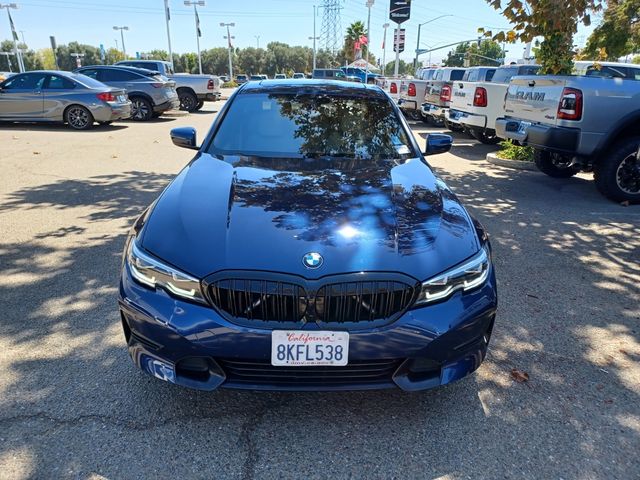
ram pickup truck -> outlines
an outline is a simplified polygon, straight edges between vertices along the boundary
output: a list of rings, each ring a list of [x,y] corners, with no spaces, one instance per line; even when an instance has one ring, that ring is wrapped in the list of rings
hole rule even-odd
[[[421,111],[423,116],[430,117],[437,124],[444,123],[446,127],[452,130],[461,131],[460,127],[449,123],[445,117],[446,110],[448,110],[451,100],[453,83],[462,80],[465,73],[466,69],[453,67],[444,67],[436,70],[432,78],[427,84],[426,93],[424,97],[424,101],[421,105]]]
[[[415,120],[421,119],[426,122],[431,118],[421,113],[421,104],[424,100],[429,83],[438,68],[425,68],[418,71],[419,77],[412,79],[404,79],[399,82],[399,90],[396,82],[396,88],[390,87],[390,93],[394,99],[393,95],[395,92],[398,105],[404,114],[408,117]]]
[[[565,178],[570,177],[581,171],[594,173],[595,185],[602,194],[614,201],[640,203],[640,86],[640,82],[631,79],[590,76],[525,76],[512,79],[507,92],[504,109],[505,114],[496,120],[497,135],[535,148],[535,165],[544,173],[553,177]]]
[[[534,75],[540,67],[536,65],[514,65],[500,67],[494,70],[492,75],[482,80],[480,78],[480,72],[473,74],[473,78],[478,77],[480,81],[474,82],[469,80],[469,76],[461,82],[453,82],[453,93],[449,110],[445,112],[447,123],[452,126],[457,124],[470,133],[473,137],[486,144],[496,144],[502,139],[496,135],[495,122],[497,118],[504,115],[504,100],[511,78],[518,75]]]
[[[180,109],[191,112],[196,111],[201,109],[205,101],[215,101],[219,100],[221,96],[220,85],[220,79],[212,75],[176,74],[169,62],[158,60],[126,60],[115,63],[118,65],[125,65],[157,71],[161,74],[176,82],[176,88],[180,101]]]

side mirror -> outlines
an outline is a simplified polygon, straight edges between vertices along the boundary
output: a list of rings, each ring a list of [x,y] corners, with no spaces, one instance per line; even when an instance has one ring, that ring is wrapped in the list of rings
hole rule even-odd
[[[196,142],[196,130],[191,127],[181,127],[179,128],[175,128],[170,131],[170,136],[172,141],[174,145],[184,148],[195,149],[199,149]]]
[[[426,139],[426,148],[424,154],[428,156],[431,155],[441,154],[450,151],[453,143],[453,139],[452,136],[445,134],[429,134]]]

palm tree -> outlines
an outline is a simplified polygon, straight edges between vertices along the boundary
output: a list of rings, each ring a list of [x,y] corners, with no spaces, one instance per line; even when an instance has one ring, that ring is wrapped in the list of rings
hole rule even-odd
[[[366,37],[367,33],[364,22],[360,21],[356,21],[349,26],[346,31],[345,40],[343,50],[343,55],[349,64],[350,63],[355,60],[354,47],[355,42],[363,36]],[[366,53],[368,46],[361,46],[363,57],[366,57]]]

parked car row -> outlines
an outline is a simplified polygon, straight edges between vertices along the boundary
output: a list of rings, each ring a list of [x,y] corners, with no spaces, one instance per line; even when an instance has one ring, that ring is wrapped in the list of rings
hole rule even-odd
[[[398,106],[408,117],[441,124],[454,131],[465,131],[483,143],[494,144],[505,138],[534,148],[534,160],[539,170],[552,177],[567,178],[581,172],[593,172],[597,189],[610,199],[621,202],[640,203],[640,84],[640,66],[613,62],[576,62],[574,76],[539,75],[539,67],[535,65],[516,65],[489,67],[422,69],[417,79],[379,81],[392,97],[396,93]]]
[[[186,90],[197,86],[204,76],[195,76],[195,81],[187,75],[173,75],[178,81],[168,78],[159,71],[128,65],[134,61],[107,66],[100,65],[81,67],[73,72],[53,71],[32,71],[14,75],[0,83],[0,121],[52,122],[63,122],[77,130],[90,129],[95,123],[104,124],[130,118],[136,121],[146,121],[159,116],[167,111],[180,108],[189,111],[197,110],[201,106],[198,102],[220,99],[219,79],[208,79],[204,89],[213,91],[199,96]],[[140,65],[155,66],[172,75],[169,64],[165,62],[139,61]],[[184,100],[185,95],[190,98]]]

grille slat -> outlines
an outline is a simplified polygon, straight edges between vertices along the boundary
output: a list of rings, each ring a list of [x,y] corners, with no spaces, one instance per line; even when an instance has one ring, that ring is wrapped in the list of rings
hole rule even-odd
[[[392,382],[391,377],[400,364],[402,360],[378,360],[367,362],[358,362],[341,367],[279,367],[273,366],[267,361],[239,361],[228,359],[216,359],[227,375],[227,382],[239,384],[303,385],[315,385],[322,386],[358,384],[379,384]]]
[[[391,320],[406,310],[413,301],[415,290],[414,286],[403,282],[385,279],[350,282],[338,282],[315,286],[316,290],[306,289],[307,284],[303,281],[298,283],[275,280],[231,278],[213,281],[209,288],[211,301],[220,311],[237,320],[289,323],[299,323],[305,320],[326,323],[361,323]]]

